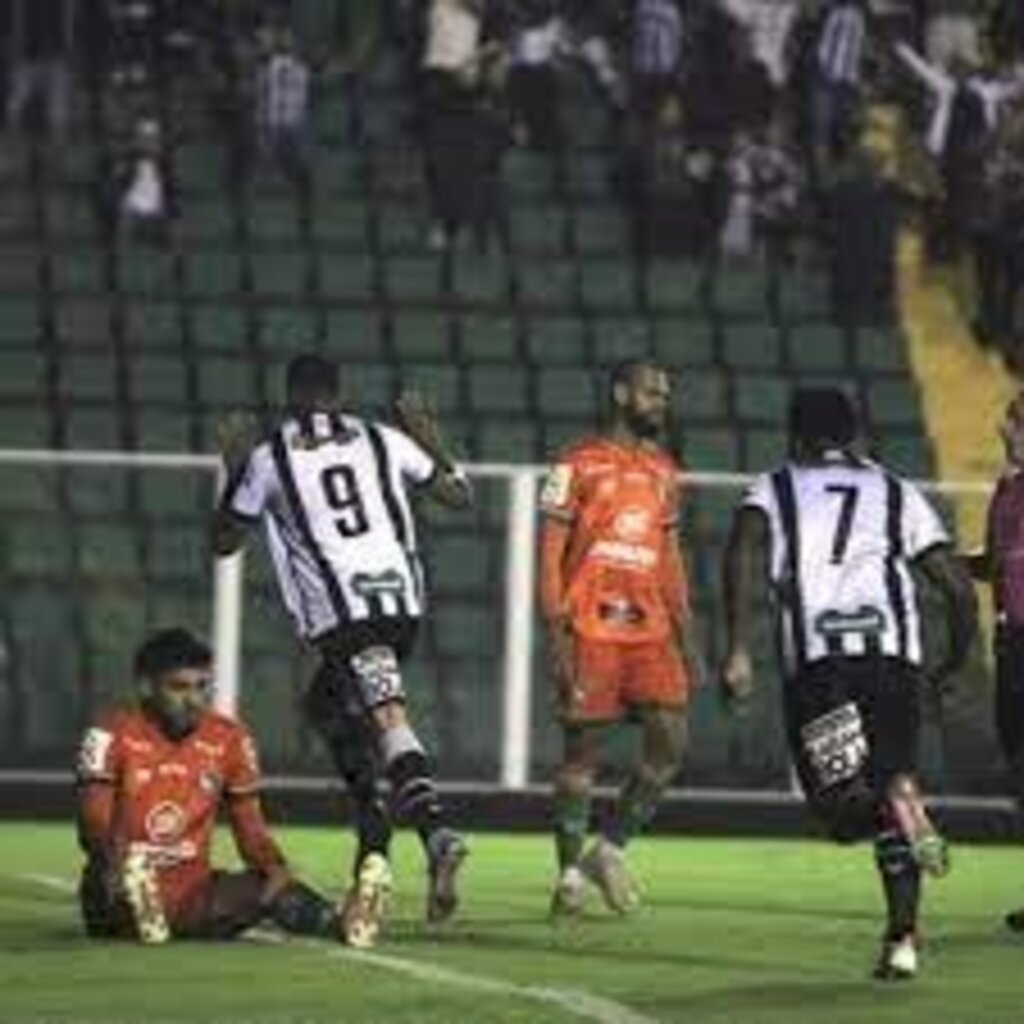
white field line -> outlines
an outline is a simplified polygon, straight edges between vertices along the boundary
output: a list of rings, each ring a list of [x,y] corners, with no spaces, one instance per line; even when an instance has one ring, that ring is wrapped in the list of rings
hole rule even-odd
[[[344,960],[406,976],[425,983],[497,995],[516,997],[555,1006],[580,1018],[600,1024],[660,1024],[655,1018],[640,1013],[621,1003],[578,989],[525,985],[474,973],[469,973],[432,963],[404,958],[377,951],[369,952],[331,945],[312,939],[295,939],[270,930],[254,929],[247,934],[251,940],[271,944],[299,945],[332,959]],[[46,888],[68,894],[75,892],[76,884],[69,879],[46,874],[28,873],[16,877]]]

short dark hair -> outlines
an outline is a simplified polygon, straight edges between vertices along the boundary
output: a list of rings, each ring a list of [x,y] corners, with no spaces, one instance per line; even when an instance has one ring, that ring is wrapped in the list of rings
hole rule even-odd
[[[183,627],[172,627],[159,630],[151,634],[137,650],[134,660],[135,677],[151,679],[173,670],[183,668],[199,668],[209,666],[212,662],[212,652],[209,646]]]
[[[339,372],[337,366],[332,361],[317,353],[306,353],[295,356],[289,363],[286,370],[286,391],[290,404],[309,404],[314,398],[332,398],[337,395],[339,384]]]
[[[836,387],[806,387],[796,389],[791,395],[788,412],[788,429],[791,440],[798,441],[811,448],[834,446],[845,448],[852,444],[858,434],[858,416],[853,401],[844,391]]]
[[[649,369],[659,372],[667,372],[664,367],[651,357],[632,357],[620,361],[611,368],[608,379],[608,400],[613,402],[615,389],[619,384],[630,385],[639,371],[643,369]]]

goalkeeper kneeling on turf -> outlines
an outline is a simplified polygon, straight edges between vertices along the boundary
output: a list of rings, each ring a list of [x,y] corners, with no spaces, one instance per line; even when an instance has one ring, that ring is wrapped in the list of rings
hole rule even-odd
[[[138,701],[103,715],[86,731],[77,757],[78,837],[87,857],[79,890],[84,925],[89,936],[134,938],[152,944],[175,938],[229,938],[264,920],[291,932],[340,938],[342,913],[323,897],[293,877],[280,849],[269,833],[258,794],[260,783],[256,749],[246,727],[208,709],[213,667],[210,648],[183,629],[167,629],[150,636],[135,655]],[[219,808],[224,806],[244,870],[228,872],[212,868],[209,851]]]

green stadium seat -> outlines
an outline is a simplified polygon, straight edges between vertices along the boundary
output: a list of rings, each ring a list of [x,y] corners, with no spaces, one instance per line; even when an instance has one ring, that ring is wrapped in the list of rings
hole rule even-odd
[[[326,345],[330,352],[337,355],[342,361],[383,361],[387,358],[383,335],[382,315],[375,309],[347,309],[343,310],[331,310],[328,314],[326,324]]]
[[[18,348],[0,348],[0,399],[7,400],[43,401],[46,387],[46,365],[42,352],[38,350]]]
[[[17,245],[19,241],[32,236],[36,227],[35,212],[31,203],[26,202],[20,188],[0,189],[0,236],[6,245]]]
[[[854,339],[852,348],[855,362],[860,369],[869,372],[881,371],[885,372],[906,373],[911,369],[907,342],[898,329],[868,329],[859,330]]]
[[[935,474],[935,460],[929,440],[919,434],[910,432],[901,432],[889,429],[882,433],[879,443],[879,454],[886,464],[902,475],[922,479],[932,478]]]
[[[675,403],[683,422],[690,423],[694,421],[725,421],[727,414],[727,381],[723,372],[711,369],[698,370],[694,367],[677,384]]]
[[[539,253],[555,255],[566,252],[567,226],[564,206],[559,203],[534,202],[515,209],[510,220],[511,245],[514,251],[533,254]]]
[[[828,282],[827,275],[822,271],[816,271],[809,267],[798,266],[782,272],[779,278],[778,293],[779,313],[784,321],[794,323],[810,320],[824,320],[829,313]]]
[[[538,408],[542,417],[573,417],[577,419],[591,419],[597,416],[598,408],[596,373],[583,368],[542,367],[538,372],[537,394]]]
[[[50,250],[47,257],[53,290],[59,293],[80,293],[91,294],[103,291],[106,286],[106,274],[105,259],[102,252],[91,248],[77,247]]]
[[[192,195],[183,205],[179,222],[182,241],[189,249],[206,244],[222,247],[229,243],[235,232],[235,213],[222,197],[208,198]]]
[[[777,465],[788,457],[786,431],[779,429],[760,429],[754,428],[743,431],[742,446],[743,450],[742,469],[752,472],[762,472]]]
[[[647,268],[646,281],[647,301],[653,311],[665,313],[687,311],[692,313],[702,305],[700,297],[701,282],[706,269],[689,260],[679,258],[667,260],[653,260]]]
[[[117,396],[117,363],[111,354],[93,353],[88,355],[65,355],[59,362],[59,391],[65,397],[75,401],[101,400],[107,402],[113,402]]]
[[[124,515],[128,508],[128,493],[132,470],[91,467],[71,467],[62,471],[69,510],[77,517],[101,515],[109,517]],[[79,443],[74,447],[86,447],[87,445]]]
[[[0,464],[0,505],[4,510],[52,514],[57,505],[57,475],[55,469],[43,467]],[[0,446],[5,445],[4,441],[0,438]]]
[[[29,405],[8,401],[0,402],[0,444],[7,446],[48,447],[53,440],[51,432],[52,423],[49,409],[39,404],[34,398]]]
[[[97,228],[96,210],[86,193],[64,189],[43,195],[43,218],[47,233],[51,239],[59,239],[63,241],[84,241],[92,239],[96,236]]]
[[[77,540],[77,562],[79,571],[86,575],[101,577],[137,577],[141,570],[136,532],[125,529],[124,523],[76,523],[74,532]]]
[[[0,345],[7,347],[19,346],[32,347],[39,343],[42,331],[39,303],[36,297],[0,296]]]
[[[400,302],[412,302],[435,301],[441,296],[441,262],[434,256],[426,255],[421,257],[404,257],[392,256],[383,264],[385,288],[391,299]]]
[[[119,248],[116,264],[116,277],[118,289],[125,294],[170,297],[175,296],[178,291],[176,260],[174,253],[141,245],[124,245]]]
[[[138,472],[137,480],[139,507],[142,513],[153,521],[156,531],[162,530],[161,520],[183,517],[193,519],[198,515],[205,516],[213,504],[214,492],[214,478],[212,473],[199,470],[148,469]],[[150,545],[154,544],[151,536]]]
[[[150,355],[143,354],[135,357],[129,365],[129,392],[131,400],[137,404],[144,405],[154,402],[164,402],[184,406],[187,400],[186,379],[186,364],[182,357]]]
[[[405,250],[414,251],[423,249],[425,232],[421,216],[415,208],[403,204],[387,203],[378,207],[376,211],[376,220],[377,242],[381,251],[388,253]]]
[[[22,243],[18,245],[4,245],[4,257],[0,262],[0,294],[15,294],[19,295],[30,294],[39,289],[41,278],[41,265],[40,252],[36,246]]]
[[[91,298],[63,296],[54,306],[55,327],[57,336],[67,345],[73,348],[109,347],[113,335],[112,326],[112,304],[105,298]]]
[[[578,300],[578,290],[576,264],[570,260],[548,260],[532,259],[518,265],[516,271],[519,299],[522,304],[528,307],[536,306],[545,307],[576,308]]]
[[[432,538],[429,548],[428,565],[428,578],[433,589],[447,598],[452,592],[485,592],[489,590],[494,578],[489,562],[489,546],[478,538],[466,536],[448,536],[440,535]]]
[[[468,370],[470,404],[476,414],[488,416],[526,415],[529,409],[529,374],[524,368],[516,366],[485,365],[477,366],[471,365]]]
[[[135,642],[132,638],[143,636],[146,631],[145,607],[131,587],[121,591],[105,583],[92,589],[82,611],[85,628],[85,637],[89,648],[99,651],[121,652],[127,655]]]
[[[450,413],[458,409],[461,403],[460,392],[460,373],[456,367],[427,363],[409,363],[399,367],[400,384],[401,388],[413,388],[422,391],[438,412],[444,414]]]
[[[200,401],[205,405],[225,408],[252,407],[260,404],[262,396],[260,385],[258,366],[249,360],[210,357],[203,362],[198,381]]]
[[[576,208],[573,215],[573,236],[574,246],[577,252],[588,255],[619,256],[626,251],[627,240],[623,214],[617,208],[603,204],[592,206],[581,206]]]
[[[734,432],[726,427],[708,427],[686,426],[683,435],[684,463],[693,470],[720,471],[733,471],[739,468],[736,439]]]
[[[365,256],[323,252],[320,255],[317,266],[319,290],[323,297],[333,300],[368,300],[374,296],[373,273],[370,262]]]
[[[609,173],[610,167],[606,152],[599,149],[584,150],[578,149],[567,151],[564,167],[565,182],[575,200],[592,204],[607,203],[609,198]],[[588,98],[570,114],[573,129],[583,125],[586,131],[601,133],[602,129],[594,120],[600,113],[595,114],[594,105]]]
[[[452,327],[447,313],[429,312],[410,313],[396,312],[392,318],[392,339],[395,356],[400,363],[433,361],[444,362],[450,361],[452,350]]]
[[[224,165],[220,149],[211,142],[202,141],[177,146],[173,154],[173,167],[181,187],[188,195],[182,204],[185,208],[193,197],[193,193],[208,193],[212,189],[219,191],[223,175]]]
[[[476,442],[476,457],[483,461],[500,462],[532,462],[539,457],[542,440],[539,431],[530,420],[486,418],[473,433],[473,437]]]
[[[212,555],[209,550],[206,532],[193,526],[174,526],[164,523],[159,528],[148,531],[148,541],[146,553],[147,574],[159,581],[182,578],[200,581],[209,578]]]
[[[136,447],[145,450],[151,449],[159,451],[186,451],[190,449],[190,425],[187,410],[183,408],[177,412],[170,412],[164,409],[144,405],[134,410],[133,421],[133,429]]]
[[[519,325],[514,317],[502,314],[495,315],[474,313],[466,313],[460,318],[458,327],[461,357],[466,362],[516,363],[519,358]]]
[[[49,515],[38,515],[6,516],[0,520],[0,549],[4,554],[5,572],[18,576],[43,577],[66,576],[71,566],[71,554],[66,524],[62,518],[52,515],[52,507]]]
[[[134,352],[142,349],[155,350],[167,350],[172,354],[180,353],[182,342],[182,327],[180,307],[173,301],[148,300],[143,298],[137,298],[124,303],[122,325],[123,335],[129,346]]]
[[[793,385],[792,381],[784,375],[767,373],[742,373],[734,375],[734,408],[737,419],[745,424],[756,423],[776,426],[785,423],[788,404]]]
[[[113,405],[87,407],[73,405],[64,407],[64,417],[69,447],[82,448],[121,449],[125,446],[125,442],[119,409]]]
[[[250,203],[247,213],[247,224],[249,236],[260,246],[294,246],[298,244],[300,235],[297,206],[291,198],[264,197],[260,196]]]
[[[201,352],[224,351],[233,352],[241,354],[247,351],[247,344],[250,332],[247,314],[240,306],[225,302],[200,305],[192,305],[191,310],[191,334],[193,342]]]
[[[459,657],[472,656],[485,657],[497,655],[499,647],[499,617],[488,603],[479,601],[449,600],[437,603],[432,623],[438,652],[443,657]]]
[[[297,304],[287,305],[263,306],[255,317],[255,335],[262,350],[268,354],[282,355],[307,351],[318,348],[322,332],[320,312],[312,306]]]
[[[884,432],[890,428],[907,429],[915,429],[921,422],[921,413],[918,392],[915,384],[912,379],[904,376],[877,376],[872,379],[868,395],[870,421],[873,427],[880,428],[884,439]]]
[[[745,266],[721,265],[712,278],[713,305],[726,317],[746,316],[761,317],[767,314],[767,279],[763,267],[756,265]]]
[[[258,296],[280,296],[298,299],[305,295],[308,289],[310,274],[309,263],[306,253],[300,249],[290,250],[277,249],[270,251],[249,252],[249,261],[253,289]]]
[[[451,286],[453,297],[465,303],[504,303],[508,300],[510,292],[510,282],[504,258],[494,253],[483,255],[467,253],[459,253],[453,261]]]
[[[691,317],[659,316],[651,321],[655,356],[670,368],[697,366],[707,366],[716,360],[718,348],[713,332],[704,320]]]
[[[370,413],[382,414],[389,411],[397,394],[397,373],[391,365],[375,365],[355,363],[346,369],[344,386],[346,393],[352,396],[360,408]]]
[[[516,212],[529,202],[531,204],[539,200],[550,199],[553,195],[554,174],[551,161],[544,157],[521,150],[513,150],[507,155],[504,168],[506,185],[513,199]]]
[[[146,623],[152,628],[174,625],[192,629],[201,635],[208,631],[210,619],[210,604],[211,588],[205,579],[201,584],[193,581],[169,583],[160,588],[148,588],[145,597]]]
[[[633,268],[629,261],[617,260],[581,260],[579,264],[581,300],[585,308],[596,311],[617,310],[626,310],[635,306],[635,288]]]
[[[530,361],[538,364],[567,365],[576,366],[586,361],[589,355],[583,324],[579,318],[561,315],[543,316],[532,312],[528,321],[527,348]]]
[[[366,250],[369,242],[367,207],[363,201],[331,194],[319,199],[312,225],[312,231],[316,242],[322,245],[337,245],[358,253]]]
[[[185,290],[190,295],[198,297],[220,297],[240,294],[242,287],[242,260],[239,252],[229,248],[199,250],[189,252],[185,261]]]
[[[725,324],[722,345],[722,358],[726,365],[734,369],[763,368],[777,368],[781,361],[781,342],[778,332],[769,322],[762,320],[752,324],[733,321]]]
[[[788,348],[790,361],[793,367],[800,371],[827,371],[842,373],[847,369],[847,346],[844,332],[839,328],[826,324],[815,324],[807,323],[791,329]]]
[[[574,444],[584,437],[594,434],[597,428],[597,423],[591,419],[581,418],[579,419],[569,419],[551,420],[544,423],[542,427],[543,435],[542,453],[546,460],[553,460],[557,454],[569,445]]]
[[[592,319],[590,326],[593,360],[599,367],[609,367],[624,360],[646,357],[653,355],[653,346],[648,323],[645,319],[638,318],[602,316]]]

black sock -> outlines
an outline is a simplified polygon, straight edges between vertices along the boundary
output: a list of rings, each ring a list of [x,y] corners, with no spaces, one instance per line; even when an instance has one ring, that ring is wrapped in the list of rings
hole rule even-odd
[[[271,920],[284,930],[293,934],[334,937],[338,929],[338,916],[335,907],[322,896],[303,883],[293,881],[282,890],[267,908],[267,913]]]
[[[424,843],[428,844],[431,836],[445,825],[442,805],[434,781],[428,758],[421,750],[407,750],[394,759],[387,767],[387,774],[393,788],[393,802],[396,819],[408,823],[417,829]]]
[[[376,853],[388,860],[392,831],[390,819],[384,800],[376,793],[370,798],[353,793],[355,820],[357,832],[358,848],[355,866],[356,873],[368,854]]]
[[[887,938],[898,939],[916,930],[921,887],[921,874],[906,838],[896,830],[884,830],[877,835],[875,841],[875,857],[887,903]]]

